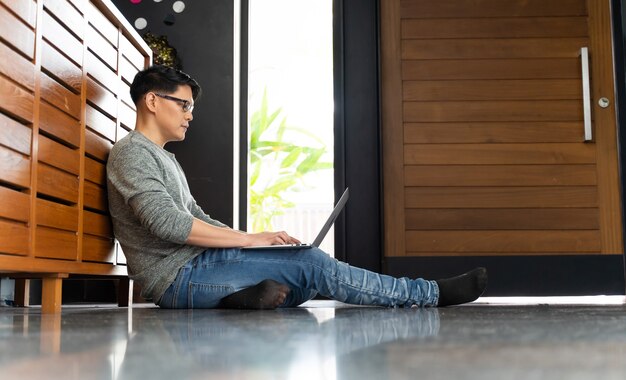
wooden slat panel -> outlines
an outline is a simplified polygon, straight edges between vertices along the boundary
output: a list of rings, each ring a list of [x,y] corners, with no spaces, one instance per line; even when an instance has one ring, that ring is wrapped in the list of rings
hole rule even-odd
[[[79,156],[79,151],[74,149],[69,148],[42,135],[39,138],[38,151],[39,155],[38,158],[40,162],[44,162],[50,165],[79,176],[79,167],[80,163]]]
[[[0,217],[17,220],[17,221],[28,222],[29,218],[30,202],[30,196],[26,194],[1,186],[0,187],[0,199],[2,200],[0,203]]]
[[[84,40],[84,27],[83,18],[80,12],[66,0],[44,0],[44,7],[48,9],[58,19],[62,22],[67,29],[77,36],[80,40]]]
[[[487,59],[512,58],[577,58],[581,46],[588,46],[589,40],[585,38],[527,38],[525,39],[494,39],[490,40],[480,39],[421,40],[403,40],[402,45],[402,59],[478,59],[483,58]]]
[[[404,143],[539,143],[562,142],[582,142],[584,138],[584,131],[583,122],[506,122],[502,123],[494,122],[470,123],[406,123],[404,130]]]
[[[42,194],[74,203],[78,203],[78,177],[67,173],[42,163],[37,166],[38,176],[38,192]]]
[[[0,6],[0,38],[4,39],[5,41],[17,49],[26,56],[32,59],[34,56],[34,46],[35,36],[34,31],[30,28],[14,15],[6,10],[3,6]]]
[[[539,37],[543,38],[552,37],[588,37],[587,17],[543,17],[521,18],[509,18],[503,17],[501,18],[421,19],[406,19],[402,21],[402,39],[435,39],[458,38],[518,38]]]
[[[42,199],[37,199],[37,224],[40,225],[71,231],[78,231],[78,210],[76,206],[69,206]]]
[[[81,111],[81,100],[79,94],[75,94],[42,72],[40,76],[41,80],[41,96],[51,104],[53,105],[77,119],[80,119]]]
[[[556,1],[534,0],[516,0],[512,1],[492,0],[482,0],[478,1],[470,0],[441,0],[437,1],[423,0],[402,0],[400,13],[403,18],[436,18],[475,17],[504,17],[513,16],[522,17],[545,16],[583,16],[587,14],[586,4],[585,0],[564,0]]]
[[[42,27],[43,37],[65,55],[80,67],[82,67],[83,59],[83,46],[81,41],[79,40],[60,24],[47,12],[43,12],[43,25]]]
[[[432,144],[406,145],[404,153],[405,164],[411,165],[430,164],[438,164],[442,165],[451,164],[564,164],[579,164],[594,163],[596,158],[595,144],[545,144]]]
[[[125,104],[126,103],[121,103],[119,109],[119,113],[118,117],[120,121],[120,123],[128,129],[134,129],[136,121],[136,112]]]
[[[111,142],[88,129],[87,128],[85,136],[85,149],[87,154],[95,158],[105,162],[111,149],[113,145]]]
[[[549,101],[499,101],[443,102],[434,103],[426,102],[404,102],[403,113],[405,122],[467,122],[490,121],[579,121],[583,118],[581,102],[572,100],[553,100]]]
[[[119,243],[116,243],[117,259],[117,264],[127,264],[127,260]]]
[[[67,87],[74,90],[75,93],[80,93],[82,82],[82,71],[77,66],[64,56],[47,42],[43,40],[42,49],[42,67],[52,76]]]
[[[113,70],[117,71],[117,61],[118,57],[116,48],[108,41],[94,29],[92,25],[87,26],[87,44],[89,49],[97,56],[107,65]]]
[[[1,0],[0,2],[6,6],[10,9],[32,28],[35,27],[37,7],[35,1],[29,0]]]
[[[426,166],[406,166],[405,171],[405,185],[410,186],[564,186],[568,185],[579,186],[589,186],[596,185],[596,165],[474,165]]]
[[[83,238],[83,250],[82,257],[83,261],[114,263],[115,255],[114,243],[112,239],[105,239],[85,234]]]
[[[92,159],[86,156],[85,161],[85,179],[100,185],[106,185],[106,178],[105,165],[98,161]]]
[[[86,7],[87,15],[90,24],[106,38],[114,47],[118,47],[118,29],[98,10],[94,4],[90,2],[88,6]]]
[[[78,241],[76,233],[44,227],[37,227],[36,232],[35,255],[37,257],[55,258],[57,259],[76,260],[77,256],[77,245]]]
[[[543,79],[539,80],[470,80],[438,81],[404,81],[403,86],[403,100],[408,101],[434,101],[473,100],[541,100],[582,99],[582,85],[580,80],[570,79]]]
[[[406,208],[552,208],[571,207],[578,208],[597,207],[598,202],[596,186],[541,187],[536,187],[406,187],[405,192]]]
[[[123,82],[120,85],[119,97],[125,104],[133,110],[136,111],[136,107],[133,101],[132,100],[130,93],[130,86]]]
[[[120,140],[129,134],[130,130],[126,129],[124,125],[120,124],[120,125],[117,130],[117,135],[116,137],[118,142]]]
[[[23,223],[4,221],[0,220],[0,252],[4,253],[24,255],[28,254],[29,248],[29,229]]]
[[[406,225],[408,230],[553,230],[599,230],[598,210],[594,208],[556,209],[534,208],[532,209],[410,209],[406,211]]]
[[[33,107],[34,99],[33,94],[17,86],[2,76],[0,76],[0,110],[3,110],[26,121],[33,122]]]
[[[86,13],[86,9],[88,1],[89,0],[69,0],[69,1],[80,13],[84,15]]]
[[[34,64],[0,41],[0,73],[33,91],[34,89],[34,76],[35,68]]]
[[[30,167],[31,161],[28,157],[9,149],[0,146],[0,181],[6,182],[23,188],[30,188]]]
[[[125,83],[129,85],[131,84],[139,70],[129,62],[125,56],[122,56],[119,63],[119,71]]]
[[[125,36],[121,35],[119,43],[119,48],[123,54],[128,60],[136,69],[141,70],[144,68],[146,59],[141,52],[137,50]]]
[[[509,253],[520,252],[599,252],[601,248],[599,231],[576,230],[578,231],[407,231],[406,236],[407,252],[505,252]]]
[[[107,90],[96,82],[91,79],[92,78],[87,78],[87,98],[92,104],[112,118],[117,118],[117,99],[114,94]]]
[[[88,181],[84,182],[84,203],[85,207],[87,207],[98,210],[108,212],[107,194],[105,188]]]
[[[86,55],[85,62],[85,67],[87,71],[90,76],[98,81],[101,85],[109,90],[114,93],[119,93],[119,80],[116,73],[114,72],[106,65],[100,60],[89,50]]]
[[[19,152],[25,155],[30,155],[32,130],[28,127],[16,121],[15,121],[0,113],[0,145],[3,145]]]
[[[111,142],[115,142],[116,129],[116,125],[115,121],[111,119],[99,111],[88,104],[86,107],[86,125],[93,130],[108,138]]]
[[[54,107],[44,102],[40,102],[40,130],[43,130],[67,142],[73,146],[78,147],[80,143],[80,122]]]
[[[580,58],[544,59],[498,59],[464,60],[460,62],[456,60],[415,60],[402,62],[402,76],[404,80],[426,80],[507,79],[577,79],[581,77]]]
[[[83,216],[84,214],[84,232],[88,234],[95,235],[107,238],[113,238],[113,233],[112,226],[110,217],[100,214],[92,212],[85,210]]]

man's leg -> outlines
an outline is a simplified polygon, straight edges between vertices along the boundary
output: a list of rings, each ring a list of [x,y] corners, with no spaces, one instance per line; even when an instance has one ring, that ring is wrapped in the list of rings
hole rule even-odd
[[[267,279],[262,281],[254,286],[238,291],[222,299],[218,307],[232,309],[274,309],[285,303],[290,288],[273,280]]]

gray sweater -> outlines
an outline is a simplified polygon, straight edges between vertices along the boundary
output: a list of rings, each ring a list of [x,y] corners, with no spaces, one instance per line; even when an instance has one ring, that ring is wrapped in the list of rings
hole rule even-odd
[[[133,131],[113,146],[107,164],[107,181],[109,208],[112,218],[115,237],[119,240],[127,260],[129,275],[142,287],[142,297],[158,301],[169,286],[175,279],[178,271],[184,264],[205,250],[204,248],[185,244],[191,230],[194,217],[216,226],[227,227],[220,222],[212,219],[199,207],[191,194],[183,171],[173,154],[163,149],[138,132]]]

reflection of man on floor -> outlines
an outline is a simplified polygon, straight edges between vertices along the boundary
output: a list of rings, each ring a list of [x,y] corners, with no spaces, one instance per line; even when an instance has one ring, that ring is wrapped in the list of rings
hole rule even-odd
[[[270,245],[300,243],[297,239],[284,232],[247,233],[234,230],[211,218],[198,206],[190,192],[184,173],[173,154],[163,149],[167,142],[184,140],[192,115],[194,103],[202,91],[196,81],[183,72],[162,66],[153,66],[135,75],[130,91],[137,108],[136,128],[113,146],[107,164],[107,181],[109,204],[115,235],[119,240],[127,258],[129,272],[142,288],[142,295],[165,308],[268,308],[297,306],[319,294],[345,303],[387,306],[443,306],[473,301],[485,290],[487,278],[486,269],[480,268],[454,278],[434,281],[421,279],[395,278],[354,267],[334,259],[319,249],[247,251],[238,248],[245,246]],[[220,159],[208,153],[199,159]]]

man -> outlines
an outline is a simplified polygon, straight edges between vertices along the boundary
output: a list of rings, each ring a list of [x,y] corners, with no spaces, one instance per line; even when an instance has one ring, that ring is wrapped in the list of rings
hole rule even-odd
[[[142,295],[164,308],[249,308],[266,309],[297,306],[318,294],[347,303],[387,306],[445,306],[473,301],[483,293],[487,280],[486,269],[479,268],[455,278],[433,281],[420,279],[396,278],[367,271],[335,260],[319,249],[250,251],[239,249],[246,246],[288,244],[301,243],[285,232],[246,233],[234,230],[204,213],[191,194],[183,171],[173,155],[162,148],[167,142],[184,140],[192,115],[194,103],[202,92],[197,82],[185,73],[163,66],[153,66],[137,74],[130,88],[131,96],[137,107],[136,129],[113,146],[107,164],[107,180],[109,204],[114,230],[127,258],[129,273],[142,287]]]

